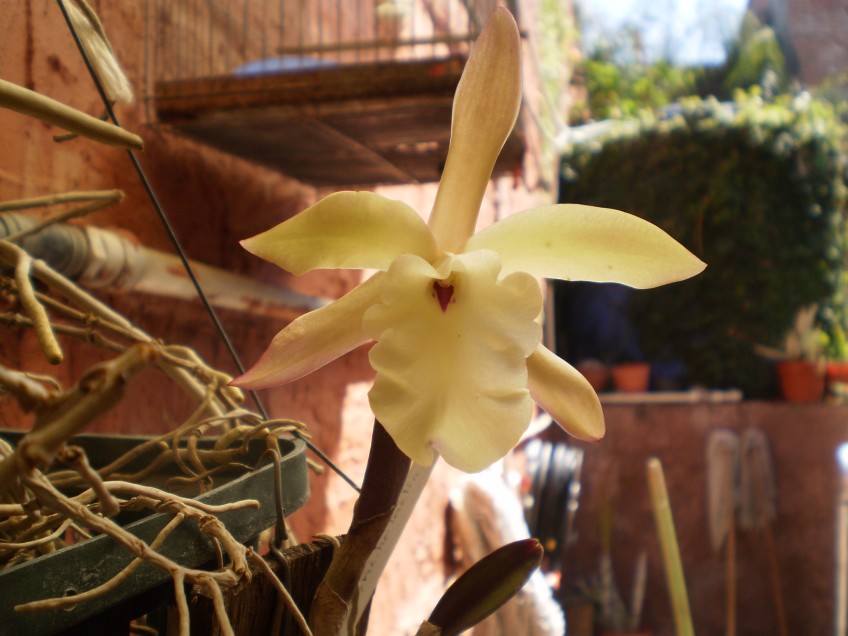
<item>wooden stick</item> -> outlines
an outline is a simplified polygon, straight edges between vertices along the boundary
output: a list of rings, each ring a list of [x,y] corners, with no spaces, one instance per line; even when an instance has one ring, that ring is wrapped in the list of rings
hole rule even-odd
[[[736,531],[735,524],[734,505],[728,506],[728,532],[726,546],[726,573],[727,577],[726,586],[726,617],[727,622],[725,632],[727,636],[736,636],[737,628],[737,614],[736,599],[737,595],[736,576]],[[732,482],[727,482],[730,486],[727,496],[733,498],[733,489]]]
[[[659,537],[677,636],[694,636],[694,631],[686,586],[673,519],[661,462],[657,457],[647,459],[647,472],[653,509]]]
[[[114,203],[124,198],[121,190],[114,189],[112,190],[82,191],[71,191],[23,199],[0,201],[0,212],[6,212],[43,207],[47,207],[69,203],[87,201],[100,201],[107,200]]]
[[[0,107],[4,107],[22,114],[34,117],[58,126],[66,130],[105,144],[143,150],[143,142],[140,137],[110,123],[105,122],[50,98],[7,81],[0,79]]]

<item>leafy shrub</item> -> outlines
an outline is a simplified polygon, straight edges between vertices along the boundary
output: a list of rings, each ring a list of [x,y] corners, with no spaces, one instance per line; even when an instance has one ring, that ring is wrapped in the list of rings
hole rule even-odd
[[[748,396],[761,396],[768,390],[771,375],[768,363],[754,353],[754,344],[777,344],[792,324],[797,308],[817,302],[828,316],[844,317],[839,284],[844,271],[844,164],[839,151],[845,132],[827,105],[803,95],[766,105],[756,97],[742,95],[732,105],[697,99],[686,101],[664,118],[624,126],[604,140],[582,144],[563,158],[560,201],[617,208],[635,213],[659,225],[709,264],[704,274],[683,283],[629,295],[626,309],[650,359],[685,361],[689,381],[710,387],[741,387]]]

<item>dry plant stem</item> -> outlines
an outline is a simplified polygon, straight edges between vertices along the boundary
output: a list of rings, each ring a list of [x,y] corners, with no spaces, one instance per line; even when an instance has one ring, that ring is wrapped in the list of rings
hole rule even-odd
[[[59,461],[69,466],[81,476],[90,486],[100,504],[100,513],[108,517],[115,516],[120,510],[118,500],[108,491],[99,475],[90,465],[87,457],[82,449],[76,446],[67,446],[59,452]]]
[[[50,465],[58,451],[65,441],[88,425],[96,417],[110,408],[120,400],[127,381],[130,376],[151,362],[156,352],[152,346],[137,345],[117,358],[94,366],[81,378],[75,387],[56,404],[39,411],[33,429],[22,438],[14,454],[0,462],[0,491],[15,477],[36,468],[42,469]]]
[[[411,460],[399,450],[381,424],[375,421],[369,457],[360,496],[355,506],[350,528],[340,547],[335,553],[328,572],[317,590],[310,615],[310,622],[315,632],[322,635],[355,634],[355,626],[349,624],[360,580],[370,556],[380,541],[390,521],[410,468]]]
[[[110,123],[105,122],[50,98],[7,81],[0,79],[0,106],[54,124],[66,130],[102,143],[139,150],[143,150],[143,143],[140,137]]]
[[[190,475],[196,475],[195,471],[193,470],[183,461],[182,454],[177,451],[179,444],[184,434],[192,432],[196,427],[198,421],[206,410],[214,395],[214,390],[210,387],[207,391],[205,396],[198,407],[180,427],[176,430],[171,438],[171,447],[175,450],[174,459],[183,472]]]
[[[32,268],[34,275],[43,283],[72,302],[78,307],[123,330],[127,336],[139,342],[152,343],[156,340],[131,323],[123,316],[81,289],[76,285],[41,261],[33,261]],[[170,351],[166,350],[166,354],[157,360],[157,365],[191,397],[200,403],[206,393],[206,385],[198,380],[194,375],[181,364],[173,363]],[[26,254],[20,247],[7,241],[0,240],[0,262],[15,268],[21,254]],[[228,410],[216,400],[209,405],[210,415],[220,415]],[[195,366],[197,369],[198,361],[192,360]],[[208,369],[200,360],[200,365]]]
[[[56,392],[47,391],[41,383],[35,381],[20,371],[12,370],[0,365],[0,386],[7,392],[13,395],[25,411],[30,411],[39,406],[49,402]]]
[[[68,211],[49,218],[31,227],[9,235],[3,239],[14,242],[35,234],[48,227],[55,224],[84,216],[90,213],[107,207],[113,203],[113,201],[101,201],[78,207]]]
[[[20,504],[0,504],[0,517],[5,517],[20,516],[25,514],[24,507]]]
[[[20,607],[20,611],[36,611],[68,607],[103,596],[116,588],[122,583],[144,562],[142,558],[135,557],[124,569],[104,583],[96,587],[77,594],[39,601],[32,602]],[[184,519],[183,514],[177,514],[156,536],[150,545],[150,550],[158,550],[167,537]]]
[[[74,337],[99,347],[103,349],[118,353],[126,350],[127,346],[118,343],[108,339],[91,329],[75,327],[68,325],[51,322],[51,327],[54,333]],[[32,320],[22,315],[4,312],[0,312],[0,324],[10,327],[19,328],[33,328],[34,324]],[[43,304],[45,304],[39,294],[36,294],[36,298]]]
[[[123,199],[123,191],[115,190],[81,191],[72,191],[38,197],[6,201],[0,201],[0,212],[4,212],[37,208],[84,201],[104,201],[115,202]]]
[[[78,322],[84,325],[87,330],[92,330],[97,327],[101,328],[132,342],[147,342],[149,339],[140,338],[138,334],[93,313],[86,313],[79,311],[68,305],[50,296],[36,292],[36,296],[40,302],[50,308],[53,313]]]
[[[33,259],[22,249],[15,267],[15,280],[21,305],[27,315],[32,321],[34,330],[39,343],[46,358],[52,364],[59,364],[63,358],[63,354],[52,330],[49,318],[45,309],[36,299],[34,290],[29,279]]]
[[[304,636],[311,636],[313,634],[308,625],[305,618],[298,608],[290,594],[283,584],[263,558],[252,550],[248,550],[248,559],[255,564],[262,572],[268,576],[271,582],[277,590],[289,611],[293,616]]]
[[[227,614],[223,595],[219,586],[212,580],[201,577],[198,583],[204,585],[208,590],[212,598],[214,611],[219,624],[219,629],[223,636],[235,636]]]
[[[194,509],[200,512],[212,515],[248,508],[258,509],[260,504],[256,499],[249,499],[218,505],[207,504],[198,500],[179,496],[153,487],[122,481],[103,481],[102,485],[111,495],[119,494],[134,497],[145,497],[151,500],[160,501],[164,504],[176,503],[189,509]],[[73,498],[74,501],[85,504],[89,503],[95,499],[96,495],[95,491],[90,489]]]
[[[173,440],[184,431],[185,424],[172,431],[159,437],[142,443],[98,471],[101,477],[107,477],[135,459],[154,450],[164,451],[168,453],[180,453]],[[200,457],[205,461],[210,461],[214,463],[229,464],[233,458],[246,452],[248,439],[246,435],[241,447],[234,449],[223,448],[219,446],[221,439],[217,443],[214,451],[199,451]],[[200,424],[212,423],[219,420],[228,420],[249,416],[257,421],[261,420],[259,416],[248,411],[238,410],[238,412],[216,416],[202,420]],[[156,470],[163,464],[154,459],[148,466],[147,470],[136,473],[129,477],[123,477],[127,481],[139,481],[142,476],[149,473],[151,469]],[[245,427],[255,434],[260,427]],[[237,429],[233,428],[226,434],[230,434]],[[189,417],[190,421],[195,417],[194,413]],[[229,440],[234,441],[239,438],[234,437]]]
[[[184,449],[168,449],[159,455],[144,469],[130,475],[113,472],[106,473],[101,471],[102,476],[108,475],[117,480],[136,482],[140,481],[157,472],[163,467],[173,463],[178,463],[174,457],[178,456],[182,457],[188,452]],[[241,448],[236,448],[220,451],[198,451],[199,456],[205,461],[217,464],[233,466],[238,465],[231,460],[244,454]],[[192,479],[199,477],[195,475]]]
[[[235,553],[242,553],[233,562],[233,568],[221,571],[209,572],[181,566],[158,553],[145,543],[115,523],[90,511],[85,505],[65,497],[41,476],[28,476],[23,479],[27,485],[44,505],[78,521],[99,532],[109,536],[136,556],[168,572],[176,581],[177,577],[183,577],[193,582],[212,580],[217,584],[232,587],[244,576],[250,577],[250,573],[246,566],[245,548],[230,537],[228,543]],[[217,536],[219,529],[214,522],[223,529],[223,524],[213,517],[206,517],[200,525],[201,531]],[[184,512],[187,517],[198,518],[198,510],[178,506],[176,512]],[[33,602],[16,607],[16,611],[29,611],[33,609]],[[160,502],[152,502],[158,508]]]
[[[185,592],[185,577],[183,573],[178,571],[173,576],[173,580],[175,595],[175,602],[177,607],[178,617],[178,636],[190,636],[189,608]]]
[[[250,572],[247,565],[245,547],[233,538],[222,522],[214,515],[205,513],[196,508],[190,507],[178,501],[169,499],[160,500],[139,496],[128,503],[128,507],[132,507],[134,503],[153,510],[184,514],[188,518],[197,522],[200,532],[213,540],[218,541],[230,560],[230,570],[240,578],[244,574],[250,580]]]
[[[256,468],[241,463],[231,462],[203,471],[205,472],[189,477],[185,477],[177,476],[169,478],[166,482],[166,487],[175,489],[181,485],[189,485],[196,484],[200,482],[204,482],[219,473],[227,471],[241,470],[247,473]]]
[[[35,234],[48,227],[54,224],[66,221],[84,216],[92,212],[105,208],[123,198],[123,193],[118,190],[108,192],[114,193],[111,198],[106,200],[96,201],[87,205],[78,207],[46,219],[36,224],[31,227],[6,236],[4,240],[13,242],[18,241],[28,236]]]
[[[30,541],[22,542],[0,542],[0,551],[27,549],[39,546],[51,542],[60,537],[71,524],[73,522],[69,519],[63,522],[56,530],[45,536]]]

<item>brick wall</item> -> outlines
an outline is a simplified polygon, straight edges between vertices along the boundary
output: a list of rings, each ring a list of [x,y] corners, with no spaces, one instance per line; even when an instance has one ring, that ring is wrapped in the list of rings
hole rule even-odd
[[[748,6],[775,28],[783,44],[789,48],[789,57],[800,80],[805,86],[815,86],[829,76],[848,73],[848,2],[844,0],[752,0]]]

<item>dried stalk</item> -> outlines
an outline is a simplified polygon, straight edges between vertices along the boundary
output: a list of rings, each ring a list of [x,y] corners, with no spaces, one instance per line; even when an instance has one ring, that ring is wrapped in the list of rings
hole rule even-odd
[[[8,235],[3,239],[12,242],[19,241],[27,237],[37,233],[50,226],[55,224],[84,216],[88,214],[105,208],[117,201],[121,199],[124,195],[117,190],[119,197],[104,201],[97,201],[83,206],[77,207],[65,212],[56,215],[43,220],[30,227]]]
[[[100,504],[100,512],[108,517],[117,515],[120,509],[118,501],[105,486],[97,472],[91,467],[83,450],[76,446],[67,446],[60,451],[58,459],[62,463],[69,466],[78,473],[90,486]]]
[[[126,346],[106,338],[92,329],[75,327],[51,321],[50,325],[54,333],[74,337],[109,351],[119,353],[126,350]],[[19,314],[0,312],[0,324],[14,328],[34,328],[34,323],[30,319]],[[40,298],[38,302],[43,302]],[[36,294],[37,299],[40,295]]]
[[[55,392],[46,390],[41,383],[35,381],[23,372],[12,370],[0,365],[0,387],[14,396],[25,411],[30,411],[41,405],[49,402],[54,398]]]
[[[21,476],[35,469],[43,469],[49,466],[65,441],[85,427],[96,417],[113,406],[121,398],[126,381],[130,376],[151,362],[155,356],[155,349],[148,345],[137,345],[120,356],[110,361],[93,366],[71,390],[58,399],[47,404],[38,411],[34,428],[21,439],[14,454],[0,462],[0,490],[4,489],[17,476]]]
[[[136,557],[128,565],[112,578],[98,586],[77,594],[39,601],[35,601],[20,607],[19,611],[37,611],[62,608],[69,608],[80,603],[95,599],[111,592],[131,576],[134,571],[143,563],[143,559]],[[157,550],[168,536],[184,519],[183,515],[178,514],[159,532],[150,545],[151,550]]]
[[[149,486],[123,481],[105,481],[102,485],[111,494],[122,494],[134,497],[142,497],[150,501],[160,501],[167,505],[178,505],[182,512],[182,507],[211,515],[247,508],[259,509],[259,501],[251,499],[216,505],[208,504],[198,500],[177,495]],[[74,497],[73,500],[79,503],[89,503],[96,498],[96,493],[92,488]],[[187,513],[192,519],[197,517],[193,514]]]
[[[110,123],[105,122],[50,98],[7,81],[0,79],[0,106],[44,121],[56,125],[69,131],[102,143],[139,150],[143,150],[143,142],[140,137]]]
[[[32,264],[32,271],[35,277],[55,292],[60,294],[82,309],[96,316],[107,323],[121,329],[126,336],[137,342],[156,343],[155,339],[131,323],[121,315],[83,290],[40,260],[34,260]],[[204,374],[208,368],[195,354],[193,358],[186,360],[175,353],[186,353],[182,347],[172,351],[166,347],[165,354],[157,358],[157,365],[189,395],[198,402],[202,400],[206,393],[206,385],[193,374]],[[15,268],[24,251],[18,246],[7,241],[0,240],[0,262]],[[228,410],[217,398],[209,406],[210,415],[220,415]],[[227,395],[231,402],[243,394],[229,386]],[[223,382],[224,374],[208,372],[209,377],[219,374]],[[192,368],[190,372],[186,367]]]
[[[211,572],[181,566],[152,549],[143,541],[112,521],[94,513],[81,503],[65,496],[54,487],[41,475],[34,473],[23,478],[24,483],[36,496],[42,504],[78,521],[90,528],[108,536],[138,557],[166,571],[173,577],[181,575],[191,582],[212,581],[228,588],[234,586],[242,577],[250,579],[250,572],[246,564],[246,548],[232,538],[218,519],[204,514],[195,507],[186,506],[165,492],[166,501],[140,501],[144,498],[136,498],[144,505],[153,505],[156,509],[167,508],[199,521],[201,531],[217,538],[225,545],[233,565],[226,570]],[[32,602],[16,607],[17,611],[32,611]]]
[[[289,611],[294,617],[300,629],[304,636],[312,636],[312,632],[305,618],[298,608],[291,595],[264,559],[252,550],[248,550],[248,557],[262,572],[268,576]]]
[[[178,636],[190,636],[190,624],[188,603],[185,592],[185,574],[181,571],[177,571],[172,575],[175,593],[175,602],[177,607],[178,617]]]
[[[116,189],[111,190],[85,191],[73,191],[23,199],[6,201],[0,201],[0,212],[6,212],[52,206],[83,201],[93,201],[104,200],[115,202],[123,199],[123,192]]]
[[[34,331],[45,356],[51,364],[59,364],[63,359],[62,351],[53,333],[49,318],[45,309],[36,299],[34,290],[29,279],[33,261],[27,252],[21,250],[15,267],[15,280],[17,287],[18,295],[21,305],[33,324]]]
[[[60,537],[71,524],[71,520],[67,519],[54,531],[49,534],[34,540],[22,542],[0,542],[0,550],[17,550],[28,549],[40,546],[53,541]]]

